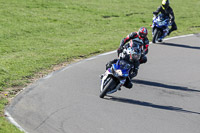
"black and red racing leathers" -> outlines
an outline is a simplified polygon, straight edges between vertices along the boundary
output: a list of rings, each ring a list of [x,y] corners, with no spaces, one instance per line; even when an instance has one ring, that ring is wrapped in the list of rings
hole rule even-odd
[[[128,37],[123,38],[120,43],[120,49],[123,49],[123,47],[128,41],[129,43],[128,45],[132,46],[134,43],[139,44],[140,47],[143,55],[146,55],[148,53],[149,41],[147,37],[145,38],[141,38],[138,34],[137,32],[133,32],[128,35],[126,36]]]

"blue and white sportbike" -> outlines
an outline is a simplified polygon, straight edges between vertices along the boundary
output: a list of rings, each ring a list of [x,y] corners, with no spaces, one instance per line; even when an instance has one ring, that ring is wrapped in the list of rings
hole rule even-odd
[[[153,17],[153,23],[151,27],[152,27],[152,33],[153,37],[152,41],[153,43],[162,42],[162,39],[168,35],[169,29],[168,27],[171,25],[169,21],[169,18],[164,17],[164,15],[163,14],[159,14],[156,18],[156,16]]]
[[[141,55],[136,52],[135,52],[133,48],[129,47],[130,48],[124,49],[123,53],[120,54],[120,57],[115,64],[114,62],[111,67],[107,69],[103,75],[102,74],[101,85],[100,94],[100,98],[103,98],[105,95],[113,93],[120,89],[120,87],[124,85],[126,81],[127,78],[129,78],[129,73],[130,71],[134,66],[130,64],[125,60],[122,58],[125,54],[129,56],[130,56],[135,59],[139,59]]]

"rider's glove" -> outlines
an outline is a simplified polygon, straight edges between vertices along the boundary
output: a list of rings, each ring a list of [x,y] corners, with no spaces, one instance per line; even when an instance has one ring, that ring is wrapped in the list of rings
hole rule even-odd
[[[153,15],[157,16],[157,12],[153,12]]]
[[[123,48],[119,47],[117,50],[118,58],[119,56],[119,54],[123,52]]]
[[[157,15],[154,11],[153,14],[153,21],[157,16]]]

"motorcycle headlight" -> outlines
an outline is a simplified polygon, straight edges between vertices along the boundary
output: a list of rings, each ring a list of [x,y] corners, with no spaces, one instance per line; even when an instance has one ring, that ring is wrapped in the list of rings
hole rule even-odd
[[[160,26],[162,25],[162,22],[160,22],[156,23]]]
[[[165,22],[163,21],[159,21],[161,22],[158,22],[159,27],[160,26],[165,25]]]
[[[122,76],[122,71],[119,69],[115,71],[119,76]]]

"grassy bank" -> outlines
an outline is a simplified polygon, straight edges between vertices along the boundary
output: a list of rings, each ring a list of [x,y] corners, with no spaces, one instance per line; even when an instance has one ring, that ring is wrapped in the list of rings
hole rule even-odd
[[[54,66],[63,62],[71,62],[73,59],[84,58],[97,54],[116,49],[119,45],[121,39],[131,32],[136,31],[142,26],[148,27],[149,33],[149,39],[152,39],[150,25],[152,21],[152,12],[161,4],[161,0],[143,0],[139,1],[135,0],[92,0],[94,1],[86,0],[16,0],[1,0],[0,5],[0,77],[0,132],[17,132],[17,129],[6,121],[3,115],[3,110],[9,98],[14,96],[19,89],[24,87],[34,79],[40,73],[44,74]],[[194,0],[171,0],[171,5],[174,9],[178,30],[172,33],[171,36],[195,33],[200,33],[200,0]]]

